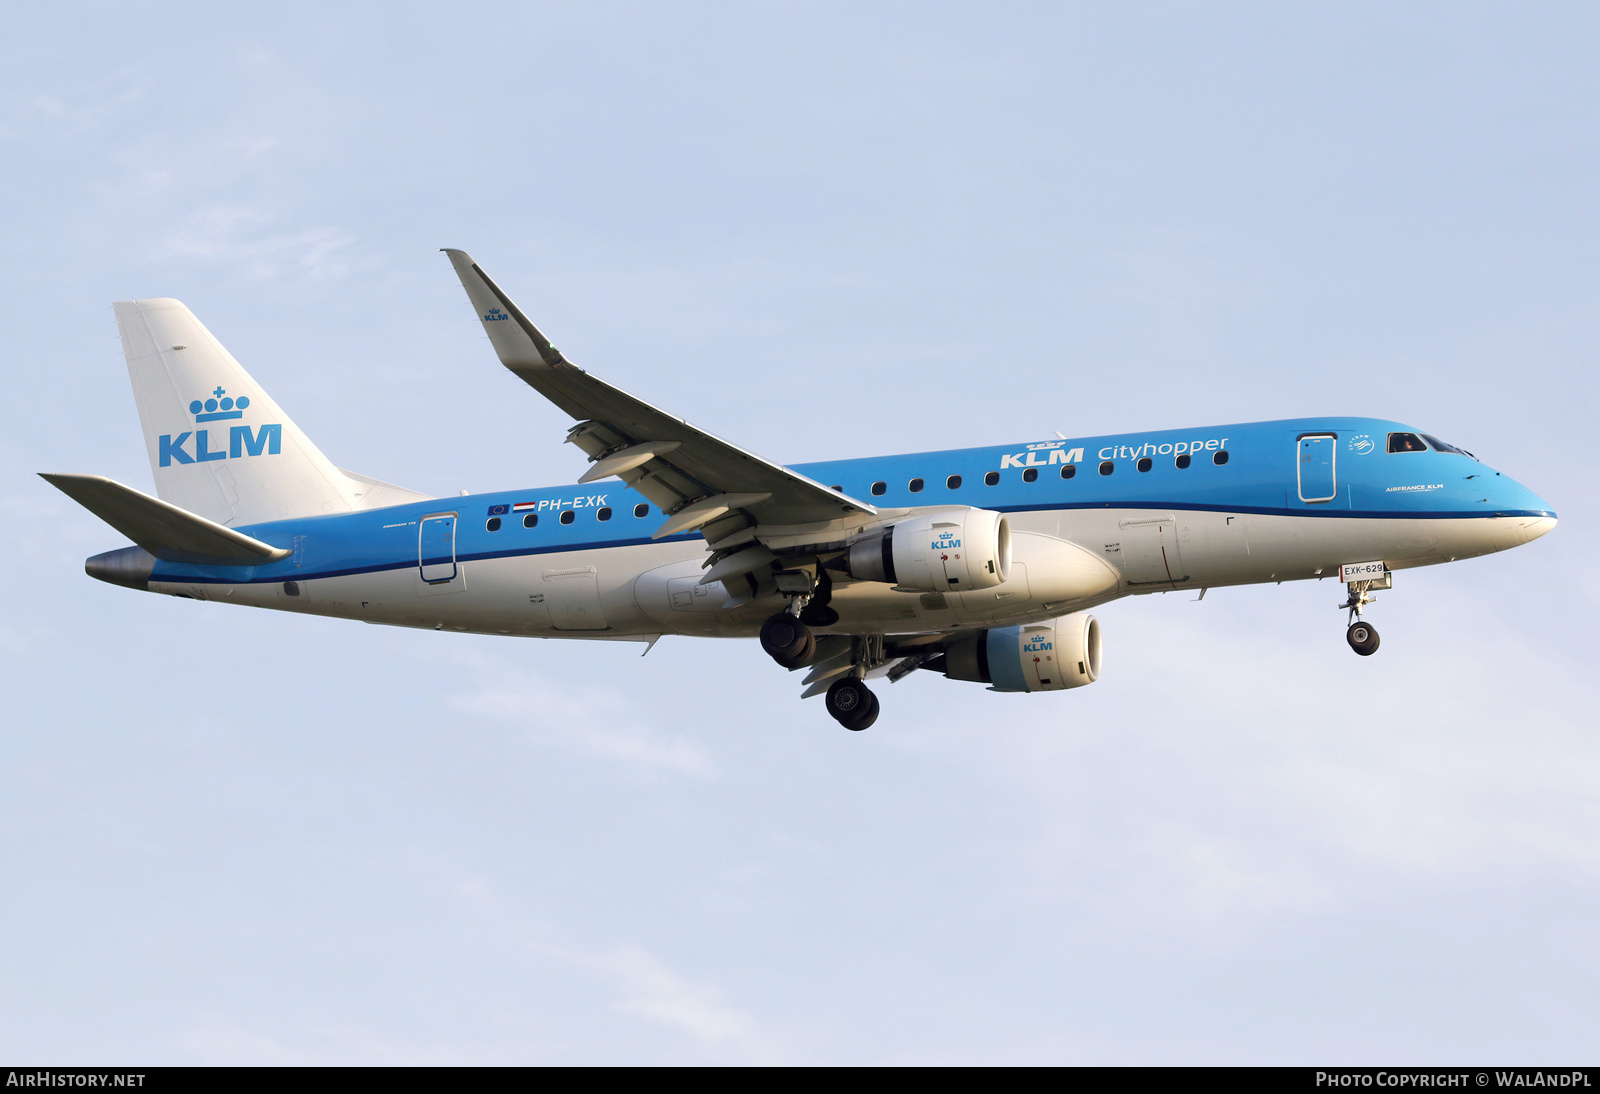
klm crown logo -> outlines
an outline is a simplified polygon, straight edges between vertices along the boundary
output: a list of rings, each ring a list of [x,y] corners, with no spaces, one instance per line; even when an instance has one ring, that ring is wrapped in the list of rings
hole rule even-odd
[[[484,321],[490,321],[509,320],[511,316],[500,308],[496,307],[483,316]]]
[[[213,439],[209,430],[203,428],[184,432],[174,437],[167,433],[159,436],[158,466],[163,468],[178,464],[195,464],[227,459],[281,454],[282,445],[282,424],[265,424],[256,429],[244,424],[228,427],[226,448],[213,448]],[[187,405],[197,424],[242,418],[244,410],[249,408],[250,400],[248,396],[229,397],[224,388],[219,385],[206,400],[195,399]],[[186,448],[192,437],[193,451]]]
[[[241,418],[243,411],[249,407],[250,401],[247,396],[242,396],[237,399],[226,397],[226,390],[220,385],[211,393],[214,397],[203,400],[195,399],[189,405],[190,413],[194,415],[196,423]]]

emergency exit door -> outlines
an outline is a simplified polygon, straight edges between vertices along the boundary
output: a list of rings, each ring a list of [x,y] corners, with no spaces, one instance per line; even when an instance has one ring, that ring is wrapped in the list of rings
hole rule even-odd
[[[1298,479],[1300,500],[1307,502],[1324,502],[1333,500],[1337,495],[1335,459],[1337,443],[1337,436],[1330,434],[1301,436],[1298,442]]]

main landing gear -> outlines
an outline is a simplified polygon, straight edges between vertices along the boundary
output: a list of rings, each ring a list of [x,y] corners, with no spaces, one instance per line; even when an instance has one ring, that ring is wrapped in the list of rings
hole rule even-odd
[[[804,622],[797,600],[788,610],[769,617],[762,625],[760,639],[763,649],[781,666],[792,669],[807,665],[816,654],[816,639]],[[879,700],[861,679],[852,673],[833,681],[826,693],[826,707],[830,715],[848,730],[863,731],[874,723],[879,713]]]
[[[1348,596],[1346,602],[1338,607],[1349,611],[1349,623],[1346,634],[1347,642],[1356,654],[1369,657],[1379,649],[1380,639],[1377,629],[1362,619],[1362,609],[1376,599],[1371,590],[1375,588],[1386,589],[1391,587],[1391,574],[1385,573],[1382,580],[1352,581],[1348,583]]]
[[[860,678],[845,677],[835,681],[827,690],[825,700],[828,713],[848,730],[859,731],[870,727],[875,721],[879,713],[879,700]]]
[[[772,615],[763,623],[760,634],[761,647],[783,668],[792,669],[803,665],[815,654],[816,644],[815,639],[808,627],[801,621],[797,611],[789,610]]]
[[[792,588],[793,595],[787,609],[770,617],[761,626],[760,641],[763,649],[783,668],[792,669],[813,665],[813,675],[807,681],[823,679],[835,672],[846,672],[831,683],[826,690],[826,708],[831,716],[848,730],[863,731],[875,722],[880,708],[878,699],[862,680],[862,673],[882,661],[881,636],[874,647],[869,641],[864,649],[858,649],[862,639],[853,639],[850,649],[825,658],[822,667],[813,664],[817,654],[817,641],[809,627],[828,627],[838,622],[839,614],[828,606],[831,599],[832,582],[824,567],[819,567],[815,583],[807,578],[802,588]]]

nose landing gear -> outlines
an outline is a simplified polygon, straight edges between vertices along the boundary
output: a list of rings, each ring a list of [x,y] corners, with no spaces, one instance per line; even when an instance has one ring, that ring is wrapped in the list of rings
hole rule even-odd
[[[1380,639],[1377,629],[1362,619],[1362,609],[1376,599],[1371,593],[1376,589],[1388,589],[1392,587],[1392,575],[1385,571],[1380,579],[1348,581],[1348,599],[1338,607],[1349,611],[1349,623],[1346,634],[1347,642],[1355,653],[1362,656],[1370,656],[1379,649]]]
[[[1347,629],[1347,642],[1356,653],[1363,656],[1369,656],[1378,650],[1380,642],[1379,634],[1374,627],[1363,621],[1358,621],[1349,625]]]

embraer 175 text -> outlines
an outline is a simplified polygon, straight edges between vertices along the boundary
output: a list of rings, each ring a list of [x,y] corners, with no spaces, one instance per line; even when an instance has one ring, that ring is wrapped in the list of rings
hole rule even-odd
[[[1374,653],[1379,637],[1361,612],[1397,569],[1441,563],[1517,547],[1553,529],[1557,517],[1540,497],[1461,450],[1404,424],[1367,418],[1300,419],[778,466],[642,402],[572,365],[463,251],[446,251],[503,365],[577,421],[566,437],[590,459],[577,485],[438,499],[334,467],[182,303],[167,298],[119,303],[115,309],[160,501],[102,476],[51,474],[43,477],[136,543],[86,560],[88,574],[112,583],[171,595],[446,631],[654,642],[659,636],[755,637],[781,667],[807,670],[803,696],[825,694],[829,713],[850,730],[872,725],[880,703],[864,681],[925,670],[1011,692],[1055,691],[1093,683],[1101,672],[1101,631],[1088,609],[1130,594],[1337,576],[1347,586],[1348,642],[1359,655]]]

